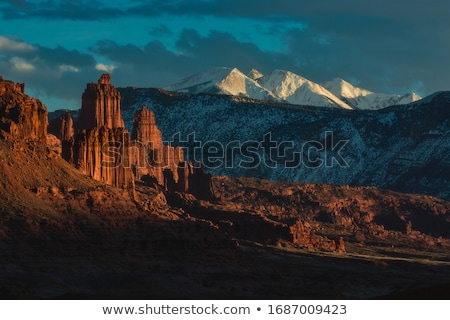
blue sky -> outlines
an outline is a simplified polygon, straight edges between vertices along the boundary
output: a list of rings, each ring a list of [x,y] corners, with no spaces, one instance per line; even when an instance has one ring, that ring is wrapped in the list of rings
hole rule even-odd
[[[443,0],[420,1],[386,0],[371,1],[351,0],[214,0],[118,1],[0,0],[0,76],[18,82],[25,82],[28,93],[39,98],[52,110],[60,108],[79,108],[81,101],[81,95],[87,82],[96,81],[103,72],[111,72],[113,85],[121,86],[160,87],[176,82],[189,75],[218,66],[236,67],[246,73],[253,67],[264,73],[277,69],[287,69],[319,83],[339,76],[371,91],[402,94],[413,90],[424,96],[439,90],[450,90],[450,18],[450,2]]]

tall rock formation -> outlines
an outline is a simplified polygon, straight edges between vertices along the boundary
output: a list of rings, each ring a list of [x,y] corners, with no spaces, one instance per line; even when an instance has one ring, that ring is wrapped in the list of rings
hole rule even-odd
[[[132,137],[131,164],[137,179],[145,175],[149,175],[155,177],[160,185],[164,185],[164,169],[169,169],[175,181],[178,181],[178,164],[183,161],[184,156],[181,148],[164,145],[162,141],[162,135],[160,131],[157,127],[154,112],[147,109],[145,105],[135,113],[134,119]]]
[[[149,110],[145,105],[135,113],[133,126],[132,139],[131,164],[134,172],[137,179],[141,179],[144,175],[149,175],[155,178],[158,182],[169,193],[179,192],[192,194],[199,199],[206,200],[216,200],[213,188],[211,175],[206,173],[200,168],[194,168],[189,162],[185,162],[182,148],[163,144],[161,131],[157,128],[154,112]]]
[[[134,179],[130,164],[130,138],[128,132],[125,128],[120,109],[120,94],[110,82],[110,75],[103,73],[97,84],[89,83],[82,97],[82,105],[79,122],[75,125],[77,132],[74,137],[64,140],[62,144],[62,155],[65,160],[71,163],[81,171],[95,179],[120,188],[129,189],[134,195]]]
[[[122,118],[120,107],[121,100],[120,93],[114,86],[110,84],[111,76],[108,74],[103,74],[98,81],[98,83],[89,82],[82,96],[82,106],[79,121],[77,125],[77,130],[99,128],[103,126],[109,128],[124,128],[124,122]]]
[[[185,162],[182,148],[163,144],[161,131],[156,126],[155,114],[144,106],[135,115],[131,139],[124,125],[120,108],[120,94],[110,82],[109,74],[102,74],[97,84],[89,83],[83,94],[79,121],[75,126],[77,133],[72,137],[71,125],[72,121],[70,114],[55,120],[52,131],[62,139],[62,157],[84,173],[98,180],[117,187],[134,190],[134,178],[141,179],[145,176],[153,177],[169,193],[181,192],[191,193],[201,199],[208,200],[216,199],[212,187],[211,175],[205,173],[200,169],[193,169]]]
[[[24,93],[24,84],[15,83],[4,79],[0,76],[0,138],[7,141],[29,140],[38,141],[45,144],[46,143],[48,116],[46,107],[41,101],[30,97]]]

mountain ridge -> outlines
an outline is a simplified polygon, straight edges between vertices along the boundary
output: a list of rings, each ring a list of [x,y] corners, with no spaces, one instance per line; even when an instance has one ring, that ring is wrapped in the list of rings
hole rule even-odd
[[[349,109],[368,109],[372,110],[381,109],[391,105],[395,105],[413,102],[422,98],[413,92],[402,95],[376,93],[353,85],[342,79],[338,78],[322,83],[317,83],[290,71],[277,69],[265,75],[254,68],[246,75],[236,68],[221,67],[210,69],[206,71],[197,73],[174,84],[162,88],[169,91],[192,93],[211,93],[238,96],[259,100],[275,101],[298,105],[313,105],[323,107],[329,107]]]
[[[373,110],[381,109],[393,105],[398,105],[405,104],[420,100],[420,96],[413,92],[402,95],[391,94],[375,93],[366,89],[355,86],[343,79],[339,78],[335,78],[321,84],[331,92],[344,101],[356,109]]]

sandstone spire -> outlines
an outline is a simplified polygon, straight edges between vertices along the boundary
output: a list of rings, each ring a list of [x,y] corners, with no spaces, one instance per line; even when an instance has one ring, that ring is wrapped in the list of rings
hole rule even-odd
[[[157,127],[154,112],[147,109],[145,105],[135,113],[133,127],[132,140],[131,163],[137,179],[145,175],[150,175],[156,178],[159,184],[164,185],[164,169],[170,169],[176,182],[178,179],[178,175],[177,171],[179,163],[183,161],[183,153],[181,148],[164,145],[162,141],[162,135],[160,131]]]
[[[128,132],[125,128],[120,109],[120,94],[110,82],[110,74],[103,74],[97,83],[88,83],[82,97],[82,106],[79,121],[76,125],[77,132],[73,138],[63,141],[62,148],[62,157],[80,170],[93,178],[111,185],[130,190],[134,195],[134,179],[130,164],[130,138]]]
[[[80,118],[78,124],[78,129],[86,129],[99,128],[103,126],[110,128],[124,128],[124,122],[122,118],[120,107],[121,100],[120,93],[110,82],[111,76],[108,74],[103,74],[98,81],[98,83],[89,82],[82,96],[82,106],[80,114]]]
[[[156,123],[154,112],[147,109],[145,105],[140,109],[142,110],[137,111],[134,117],[133,129],[132,136],[131,135],[132,140],[138,141],[145,145],[151,145],[151,149],[160,150],[162,145],[162,135],[159,129],[157,128]]]

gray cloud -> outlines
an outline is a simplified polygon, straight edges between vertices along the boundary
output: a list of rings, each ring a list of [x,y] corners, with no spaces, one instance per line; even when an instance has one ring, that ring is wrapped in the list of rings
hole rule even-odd
[[[4,78],[19,82],[25,82],[28,88],[32,88],[36,92],[45,96],[72,100],[79,99],[80,94],[88,79],[95,79],[98,75],[99,71],[95,70],[96,61],[92,55],[74,50],[68,50],[62,47],[49,48],[38,45],[30,45],[18,39],[14,39],[2,36],[0,39],[0,48],[5,49],[0,51],[0,73]]]
[[[113,41],[99,41],[95,47],[91,48],[92,52],[102,56],[113,62],[118,67],[114,71],[114,77],[119,85],[146,86],[162,86],[170,84],[192,74],[217,66],[223,66],[236,67],[247,73],[251,68],[258,68],[262,71],[268,71],[278,67],[288,69],[292,64],[292,58],[286,55],[261,51],[254,43],[240,42],[230,34],[222,32],[212,32],[207,36],[202,36],[194,30],[188,28],[182,32],[176,45],[177,53],[168,50],[161,42],[155,41],[150,42],[143,47],[139,47],[131,44],[121,45]]]

